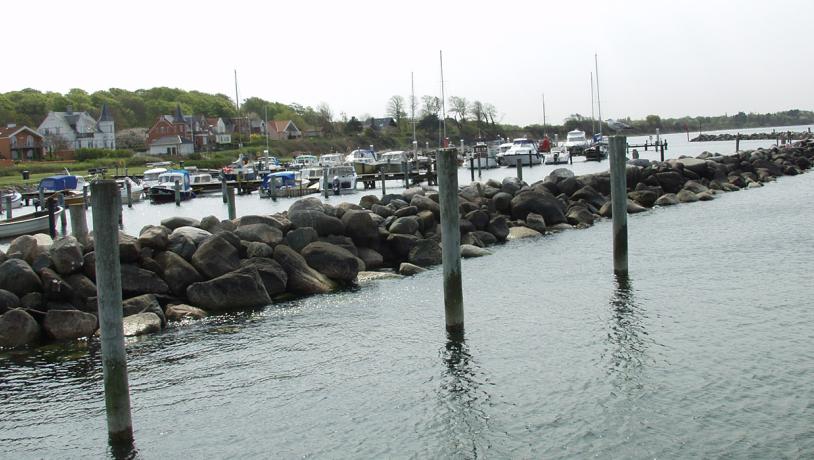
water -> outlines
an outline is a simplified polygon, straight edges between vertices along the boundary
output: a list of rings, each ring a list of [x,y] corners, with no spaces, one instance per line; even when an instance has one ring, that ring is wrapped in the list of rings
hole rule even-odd
[[[466,332],[464,341],[449,341],[444,331],[441,267],[408,279],[385,281],[350,292],[316,296],[245,312],[171,326],[162,333],[127,341],[136,447],[143,458],[586,458],[810,458],[814,457],[814,315],[809,268],[814,252],[809,236],[814,217],[808,210],[814,197],[814,174],[782,178],[762,188],[722,195],[716,201],[676,206],[629,216],[631,280],[616,280],[611,273],[611,222],[606,220],[587,230],[571,231],[494,248],[495,256],[463,261]],[[108,456],[98,341],[0,354],[0,458],[96,458]]]

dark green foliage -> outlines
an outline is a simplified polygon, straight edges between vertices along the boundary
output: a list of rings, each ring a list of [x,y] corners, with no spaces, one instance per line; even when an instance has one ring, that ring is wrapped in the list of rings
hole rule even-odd
[[[77,161],[93,160],[105,158],[116,159],[124,159],[133,157],[133,152],[129,150],[118,150],[104,149],[86,148],[76,149],[74,158]]]

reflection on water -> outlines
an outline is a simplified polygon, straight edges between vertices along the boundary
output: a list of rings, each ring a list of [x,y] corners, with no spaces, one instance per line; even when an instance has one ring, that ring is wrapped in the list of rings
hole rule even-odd
[[[608,374],[615,377],[614,382],[620,390],[624,388],[641,388],[641,373],[649,360],[647,355],[648,347],[651,341],[644,324],[647,317],[644,310],[636,301],[632,281],[628,275],[615,275],[615,288],[609,302],[611,309],[611,315],[609,320],[607,338],[607,346],[604,354],[608,361]]]
[[[113,459],[118,460],[134,460],[142,458],[139,454],[138,450],[132,442],[114,442],[113,440],[109,440],[109,445],[108,456]]]
[[[484,455],[488,445],[484,445],[484,433],[489,431],[488,426],[489,418],[485,410],[490,406],[490,395],[483,389],[486,379],[483,371],[473,357],[462,333],[448,333],[445,347],[441,350],[442,360],[445,367],[438,392],[440,417],[451,446],[451,451],[459,454],[466,458],[477,458]]]

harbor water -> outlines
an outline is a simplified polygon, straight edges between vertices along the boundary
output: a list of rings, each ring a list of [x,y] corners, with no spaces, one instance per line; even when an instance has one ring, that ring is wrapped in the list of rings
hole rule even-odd
[[[813,458],[814,450],[814,316],[811,277],[814,174],[783,178],[762,188],[720,195],[713,201],[662,208],[629,216],[630,279],[617,279],[612,275],[611,222],[605,219],[592,227],[494,247],[492,256],[462,262],[466,331],[463,338],[449,338],[444,331],[441,267],[407,279],[382,281],[353,290],[295,300],[255,310],[173,325],[161,333],[127,340],[136,450],[142,458],[714,458]],[[69,345],[57,344],[30,350],[0,352],[0,458],[98,458],[112,455],[107,443],[99,342],[95,339]],[[140,203],[124,213],[129,234],[160,219],[154,209],[166,209],[197,217],[220,212],[220,196],[175,206]],[[281,205],[254,196],[238,200],[238,214]],[[606,162],[572,168],[608,168]],[[542,176],[554,167],[535,167]]]

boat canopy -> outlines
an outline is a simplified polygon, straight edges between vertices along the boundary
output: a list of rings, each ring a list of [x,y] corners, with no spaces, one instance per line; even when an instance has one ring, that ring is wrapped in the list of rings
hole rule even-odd
[[[268,189],[270,184],[271,178],[275,178],[280,179],[277,181],[278,187],[283,186],[295,186],[296,182],[297,172],[293,171],[281,171],[279,172],[271,173],[264,176],[261,184],[261,188]]]
[[[52,176],[44,178],[40,181],[38,188],[44,190],[60,191],[63,190],[75,190],[80,182],[77,176],[73,175],[62,175],[58,176]]]

